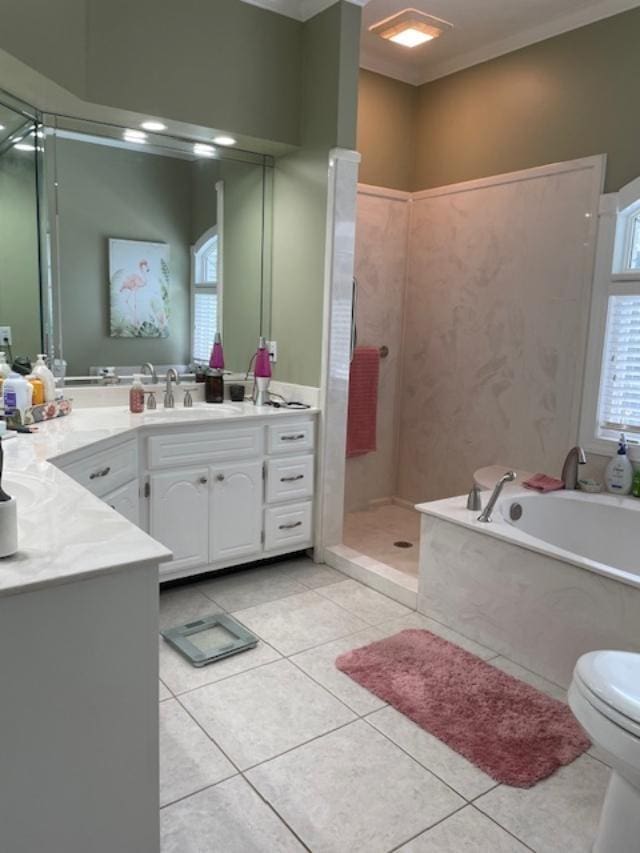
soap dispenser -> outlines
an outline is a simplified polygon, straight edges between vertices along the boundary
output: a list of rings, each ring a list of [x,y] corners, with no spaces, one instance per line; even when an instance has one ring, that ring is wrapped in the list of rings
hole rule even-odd
[[[32,374],[41,381],[44,387],[44,401],[48,403],[54,401],[56,396],[56,389],[55,378],[52,372],[48,367],[46,363],[46,358],[44,354],[39,354],[36,363],[33,367]]]
[[[634,472],[632,464],[628,457],[626,439],[624,433],[621,432],[618,447],[617,454],[612,458],[607,467],[605,479],[607,490],[612,493],[622,495],[627,495],[631,493]]]
[[[256,385],[255,406],[263,406],[267,404],[269,400],[269,386],[272,373],[271,368],[270,355],[267,347],[265,338],[261,336],[259,339],[259,344],[255,359],[254,375]]]

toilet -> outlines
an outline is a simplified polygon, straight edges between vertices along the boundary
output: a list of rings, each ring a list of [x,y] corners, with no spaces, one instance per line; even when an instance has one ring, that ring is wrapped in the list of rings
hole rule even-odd
[[[594,651],[581,656],[575,667],[569,694],[569,704],[575,716],[594,744],[603,752],[613,770],[603,805],[597,836],[593,849],[594,853],[625,853],[640,850],[640,654],[621,651]]]

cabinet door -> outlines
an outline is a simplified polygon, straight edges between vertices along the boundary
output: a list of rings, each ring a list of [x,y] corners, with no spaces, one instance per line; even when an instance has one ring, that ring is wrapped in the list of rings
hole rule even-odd
[[[139,527],[140,519],[139,492],[139,487],[138,480],[136,479],[116,489],[103,497],[103,501],[109,505],[123,516]]]
[[[211,467],[212,494],[211,507],[211,529],[210,562],[257,554],[262,550],[262,495],[263,489],[262,462],[250,462]]]
[[[150,535],[174,552],[173,562],[164,565],[174,570],[201,566],[208,562],[209,533],[208,529],[209,483],[209,472],[207,468],[182,470],[152,475],[150,479]]]

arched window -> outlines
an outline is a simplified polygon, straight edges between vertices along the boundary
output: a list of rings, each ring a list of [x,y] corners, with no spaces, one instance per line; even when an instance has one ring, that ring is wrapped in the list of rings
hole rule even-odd
[[[218,229],[214,227],[207,230],[192,248],[192,357],[195,362],[208,362],[213,344],[215,333],[221,330],[221,284],[219,254],[219,242]]]
[[[640,179],[636,179],[616,193],[601,197],[591,323],[584,395],[581,442],[596,452],[608,453],[622,430],[631,442],[640,442]]]

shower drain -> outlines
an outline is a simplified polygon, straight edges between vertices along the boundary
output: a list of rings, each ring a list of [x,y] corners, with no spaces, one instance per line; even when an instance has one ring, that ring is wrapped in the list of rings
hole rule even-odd
[[[404,540],[400,540],[393,543],[395,547],[403,549],[413,548],[413,543]]]

